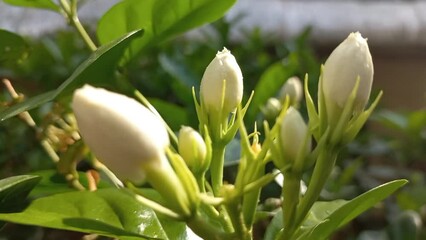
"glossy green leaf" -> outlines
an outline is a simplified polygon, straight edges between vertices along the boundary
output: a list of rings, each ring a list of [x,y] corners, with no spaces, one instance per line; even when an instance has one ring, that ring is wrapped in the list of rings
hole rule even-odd
[[[402,114],[395,112],[387,110],[382,110],[372,116],[372,119],[380,122],[384,126],[394,130],[403,131],[408,128],[408,121],[406,117]]]
[[[255,120],[256,116],[260,109],[267,101],[271,97],[275,96],[288,78],[294,75],[296,68],[293,63],[285,64],[281,62],[277,62],[269,67],[262,75],[259,80],[254,90],[254,96],[251,102],[250,108],[248,110],[247,114],[248,122]]]
[[[130,33],[121,38],[99,48],[73,72],[73,74],[56,89],[39,95],[17,104],[0,112],[0,121],[1,121],[14,116],[20,113],[37,107],[44,103],[51,101],[60,94],[65,93],[70,93],[75,89],[86,83],[96,84],[103,83],[112,78],[114,74],[115,67],[121,58],[125,49],[126,49],[132,40],[142,35],[142,31],[138,30]]]
[[[338,200],[327,203],[322,203],[312,210],[311,217],[304,222],[301,229],[297,235],[299,240],[305,239],[320,240],[325,239],[331,235],[335,231],[349,222],[362,213],[390,195],[409,181],[406,180],[396,180],[384,184],[377,187],[349,201]]]
[[[14,33],[4,30],[0,29],[0,64],[1,64],[5,62],[15,62],[22,59],[27,55],[28,51],[28,46],[27,44],[22,37]]]
[[[176,239],[181,240],[191,240],[191,236],[188,232],[188,230],[186,224],[182,222],[178,222],[162,217],[158,218],[168,238],[168,239],[172,240]]]
[[[7,212],[19,210],[20,208],[24,206],[27,197],[29,193],[37,184],[40,180],[40,177],[31,175],[21,175],[19,176],[15,176],[7,178],[0,180],[0,212]]]
[[[184,108],[172,103],[170,103],[160,99],[149,99],[150,103],[153,105],[163,118],[173,130],[178,131],[182,125],[185,125],[188,121],[188,116],[187,112]]]
[[[77,191],[68,185],[70,184],[66,180],[64,176],[59,174],[56,170],[52,169],[50,170],[44,170],[30,173],[33,175],[39,176],[41,179],[39,183],[33,189],[30,194],[31,197],[39,197],[46,196],[54,194]],[[79,172],[79,180],[82,185],[86,187],[88,186],[88,181],[85,172]],[[97,186],[99,190],[99,188],[105,188],[113,186],[101,179]]]
[[[26,7],[30,7],[46,9],[55,11],[59,11],[60,10],[59,6],[54,3],[54,1],[50,0],[5,0],[3,1],[11,5]]]
[[[0,214],[0,220],[12,222],[20,224],[31,225],[97,234],[122,239],[139,239],[154,238],[167,239],[166,234],[154,212],[141,204],[131,195],[122,190],[112,189],[101,189],[94,192],[83,191],[58,194],[34,200],[23,212],[5,213]]]
[[[100,19],[97,31],[98,38],[101,43],[108,42],[127,32],[137,29],[144,29],[145,33],[144,37],[133,43],[131,49],[130,55],[134,56],[146,47],[150,45],[154,45],[171,37],[206,23],[214,21],[220,18],[237,0],[146,0],[142,1],[138,0],[127,0],[120,2],[113,7]]]
[[[276,240],[276,237],[280,231],[283,227],[282,209],[281,209],[275,213],[275,215],[272,219],[265,232],[264,240]]]
[[[193,105],[192,88],[199,89],[199,81],[197,76],[193,72],[190,66],[186,64],[182,56],[170,56],[166,54],[159,54],[158,60],[160,64],[162,69],[168,73],[171,77],[169,80],[172,89],[178,99],[183,103],[191,106]]]
[[[173,240],[174,239],[184,240],[188,239],[189,240],[191,239],[186,225],[184,222],[178,222],[174,220],[172,220],[164,216],[159,215],[158,218],[163,227],[163,228],[169,239]],[[143,188],[139,189],[142,193],[142,195],[160,204],[165,205],[167,200],[161,197],[161,195],[155,190],[151,188]]]
[[[303,228],[308,229],[313,227],[317,225],[329,217],[331,213],[332,213],[347,203],[349,201],[339,199],[337,200],[324,202],[322,201],[315,202],[315,203],[309,213],[303,224]]]
[[[179,81],[184,86],[189,89],[188,91],[190,92],[192,98],[192,91],[190,91],[191,88],[194,87],[198,89],[200,84],[198,78],[189,68],[183,61],[183,59],[176,59],[172,57],[165,54],[160,54],[158,58],[159,62],[164,70]],[[182,62],[178,61],[181,60]]]

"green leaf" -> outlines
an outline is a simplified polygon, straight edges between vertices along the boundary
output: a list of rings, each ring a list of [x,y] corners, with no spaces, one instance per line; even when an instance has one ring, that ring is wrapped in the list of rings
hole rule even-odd
[[[325,202],[321,201],[315,202],[306,219],[304,222],[302,227],[306,229],[311,228],[317,225],[322,222],[327,218],[329,217],[331,213],[332,213],[347,203],[348,203],[348,201],[340,199],[337,200]]]
[[[278,209],[280,210],[276,212],[275,215],[270,223],[267,228],[265,233],[264,240],[275,240],[278,234],[283,227],[282,209]]]
[[[161,214],[158,218],[162,225],[164,230],[169,238],[170,239],[177,239],[181,240],[190,239],[188,233],[186,224],[183,222],[178,222],[174,220],[169,219],[166,217],[162,217]],[[140,188],[139,191],[141,192],[143,196],[152,200],[162,205],[165,205],[167,200],[162,197],[157,191],[151,188]]]
[[[391,129],[400,131],[404,132],[406,128],[407,130],[408,124],[408,119],[402,114],[395,112],[387,110],[382,110],[372,116],[372,119],[378,121],[383,125]]]
[[[0,212],[7,212],[19,210],[25,203],[27,197],[29,193],[37,184],[40,180],[40,177],[36,176],[28,175],[21,175],[19,176],[15,176],[7,178],[0,180]]]
[[[129,55],[133,56],[137,54],[146,47],[156,44],[176,35],[206,23],[214,21],[220,18],[237,0],[146,0],[142,1],[138,0],[128,0],[120,2],[113,7],[100,19],[97,34],[99,41],[102,43],[108,42],[127,32],[137,29],[144,29],[145,33],[144,37],[133,43]]]
[[[408,182],[407,180],[396,180],[383,184],[355,198],[350,201],[338,200],[326,203],[316,203],[316,205],[311,211],[311,215],[303,224],[300,231],[296,234],[300,240],[305,239],[320,240],[325,239],[331,235],[334,231],[343,226],[365,211],[384,199]]]
[[[60,174],[55,170],[44,170],[30,173],[34,175],[41,177],[40,181],[33,189],[30,194],[31,197],[39,197],[46,196],[54,194],[77,191],[71,187],[70,187],[64,176]],[[85,172],[79,172],[79,179],[80,183],[84,186],[88,186],[88,181]],[[111,185],[101,179],[97,186],[99,190],[99,188],[105,188],[113,186]]]
[[[0,213],[0,220],[12,222],[20,224],[31,225],[97,234],[122,239],[139,239],[154,238],[167,239],[166,234],[154,212],[136,201],[134,197],[123,190],[115,189],[101,189],[94,192],[83,191],[58,194],[43,198],[35,199],[23,212],[9,213]]]
[[[0,29],[0,64],[4,63],[5,62],[15,62],[22,59],[26,57],[28,52],[28,46],[27,44],[22,37],[14,33],[4,30]]]
[[[186,125],[188,121],[188,116],[187,112],[184,108],[179,106],[175,104],[170,103],[160,99],[149,99],[150,102],[160,114],[162,117],[173,130],[178,131],[182,125]]]
[[[4,0],[4,2],[9,4],[12,5],[24,7],[30,7],[46,9],[51,10],[58,12],[59,12],[60,9],[58,5],[57,5],[51,0]]]
[[[295,74],[296,67],[292,63],[285,64],[280,61],[270,66],[261,76],[254,90],[254,95],[247,113],[248,122],[252,122],[255,120],[256,116],[260,109],[267,101],[271,97],[275,96],[278,92],[287,79]]]
[[[54,99],[60,94],[70,93],[71,92],[85,83],[97,84],[104,83],[106,79],[111,79],[114,75],[115,66],[121,58],[125,49],[126,49],[132,40],[141,36],[143,31],[139,30],[130,33],[106,45],[100,47],[86,60],[81,64],[77,68],[69,78],[65,81],[55,90],[50,91],[31,98],[23,102],[17,104],[0,112],[0,121],[10,118],[22,112],[30,110]]]
[[[186,240],[191,240],[190,236],[188,233],[186,224],[182,222],[177,222],[173,220],[168,219],[159,217],[159,220],[162,225],[163,228],[169,239],[175,240],[173,239]]]
[[[176,56],[175,55],[171,56],[163,53],[159,55],[158,60],[162,69],[168,73],[172,77],[168,80],[174,93],[179,100],[184,104],[192,106],[193,103],[192,88],[199,89],[199,81],[197,76],[193,72],[192,66],[185,63],[184,56],[180,55]]]
[[[184,86],[189,89],[193,88],[194,86],[197,90],[198,89],[200,84],[198,78],[185,63],[183,59],[177,58],[177,59],[167,55],[168,54],[160,54],[158,58],[160,64],[163,69],[168,73],[175,78]],[[192,100],[192,91],[188,90],[190,92],[191,98]]]

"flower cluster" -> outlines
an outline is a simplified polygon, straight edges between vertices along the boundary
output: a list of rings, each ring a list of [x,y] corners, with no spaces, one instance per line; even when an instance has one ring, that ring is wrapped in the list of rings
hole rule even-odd
[[[165,206],[139,196],[142,201],[158,211],[177,219],[184,220],[199,235],[208,239],[250,239],[261,188],[275,178],[275,173],[265,173],[265,166],[271,159],[283,175],[283,215],[284,229],[278,237],[282,239],[292,239],[318,197],[333,167],[340,148],[345,143],[354,138],[377,104],[377,99],[368,110],[364,110],[370,95],[373,76],[373,63],[366,40],[357,32],[349,35],[332,53],[323,66],[318,89],[318,105],[314,104],[305,82],[305,90],[297,76],[287,80],[276,97],[270,98],[262,109],[266,119],[274,125],[270,128],[268,122],[264,122],[265,138],[261,144],[256,127],[252,134],[248,134],[243,119],[251,98],[245,106],[241,105],[243,97],[243,75],[234,56],[226,48],[219,52],[206,69],[201,81],[199,103],[194,91],[195,106],[200,123],[198,131],[183,125],[177,138],[172,131],[168,131],[164,122],[159,115],[133,99],[123,95],[87,85],[75,91],[72,106],[83,139],[97,158],[101,161],[121,180],[136,183],[147,181],[167,200]],[[238,130],[241,143],[241,157],[235,183],[223,183],[223,172],[226,147],[235,137]],[[300,188],[303,174],[312,166],[314,170],[306,193],[302,196]],[[305,121],[299,110],[304,91],[309,121]],[[177,141],[175,145],[170,144],[169,134]],[[210,172],[210,183],[206,177],[206,172]],[[217,224],[212,226],[206,219]]]

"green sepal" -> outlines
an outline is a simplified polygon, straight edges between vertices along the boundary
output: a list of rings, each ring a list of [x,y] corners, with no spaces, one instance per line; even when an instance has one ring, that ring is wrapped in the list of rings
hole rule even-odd
[[[307,109],[309,120],[308,124],[309,130],[313,134],[314,138],[318,141],[320,137],[320,131],[319,127],[320,125],[320,121],[315,105],[309,92],[308,85],[308,76],[306,73],[304,83],[304,88],[305,98]]]
[[[341,142],[343,137],[343,135],[349,125],[348,125],[350,120],[354,118],[356,118],[359,113],[354,112],[354,107],[355,101],[359,87],[360,83],[360,78],[359,75],[352,90],[346,102],[342,112],[339,117],[337,123],[337,124],[333,130],[332,130],[330,142],[334,146],[342,144]],[[328,124],[332,124],[331,122]]]
[[[225,142],[227,143],[231,141],[234,137],[240,126],[239,124],[232,124],[231,126],[223,137],[224,141]],[[236,115],[240,115],[241,117],[241,119],[243,119],[251,102],[254,95],[254,91],[252,91],[250,96],[245,105],[243,108],[237,108],[237,112]],[[240,109],[242,110],[239,110]]]
[[[374,110],[377,106],[383,94],[382,90],[380,92],[374,101],[369,108],[365,111],[364,111],[358,116],[350,121],[346,130],[343,135],[342,140],[344,144],[348,143],[354,139],[370,116]]]
[[[191,214],[195,212],[198,206],[200,201],[199,196],[200,191],[196,180],[194,176],[186,164],[182,157],[178,154],[174,153],[169,150],[167,152],[170,161],[175,171],[177,176],[183,185],[185,192],[189,199]]]
[[[324,95],[322,86],[323,78],[323,71],[324,65],[321,65],[321,71],[319,79],[318,90],[318,106],[319,126],[319,135],[323,134],[326,130],[329,123],[327,113]]]

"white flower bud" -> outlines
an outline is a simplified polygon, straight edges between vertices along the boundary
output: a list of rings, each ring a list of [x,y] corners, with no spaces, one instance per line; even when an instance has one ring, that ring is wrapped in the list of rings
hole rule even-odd
[[[222,112],[226,114],[235,110],[238,105],[242,100],[243,92],[243,78],[241,70],[235,58],[230,51],[225,48],[216,54],[216,56],[207,67],[201,80],[200,93],[201,100],[208,114],[209,113],[214,113]],[[221,103],[224,80],[225,80],[225,89],[223,109],[221,109]]]
[[[73,98],[72,105],[80,132],[84,141],[90,148],[97,158],[101,161],[121,179],[128,180],[138,183],[142,182],[145,176],[143,168],[144,164],[149,164],[153,166],[170,168],[165,155],[165,149],[169,144],[169,140],[167,132],[161,120],[157,117],[145,107],[135,100],[126,96],[108,91],[104,89],[87,85],[75,91]]]
[[[301,100],[303,96],[303,87],[301,82],[299,78],[297,77],[291,77],[285,82],[280,91],[279,96],[280,99],[283,104],[285,100],[288,95],[290,101],[290,105],[295,106],[293,105],[298,105]]]
[[[178,147],[179,153],[193,172],[203,172],[207,170],[208,166],[207,159],[206,160],[207,151],[205,143],[203,139],[199,133],[190,127],[182,126],[179,132],[179,136]]]
[[[266,103],[265,106],[261,107],[261,110],[264,115],[266,120],[270,121],[274,121],[281,111],[282,107],[282,105],[280,101],[276,98],[269,98]]]
[[[359,32],[351,33],[331,54],[325,63],[323,71],[323,76],[322,89],[327,110],[328,115],[336,114],[334,107],[343,108],[347,102],[348,98],[354,87],[357,79],[359,77],[360,81],[358,90],[354,105],[354,111],[362,111],[367,103],[370,95],[374,72],[372,59],[366,39],[363,38]],[[336,116],[328,116],[332,118]]]
[[[296,161],[298,154],[304,146],[306,137],[308,132],[308,128],[302,117],[298,111],[294,107],[289,107],[281,123],[280,136],[281,147],[285,157],[291,161]],[[311,148],[311,139],[309,138],[306,143],[305,150],[307,155]]]

